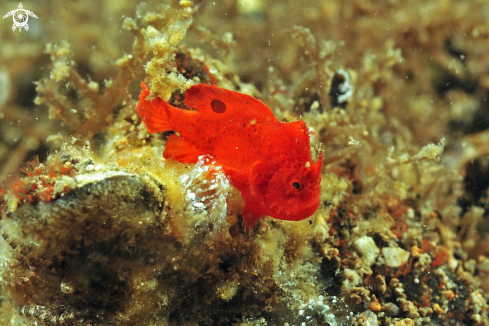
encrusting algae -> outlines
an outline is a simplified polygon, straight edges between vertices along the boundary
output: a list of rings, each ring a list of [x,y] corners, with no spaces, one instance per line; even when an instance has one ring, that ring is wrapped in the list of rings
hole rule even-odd
[[[326,1],[187,1],[165,0],[160,5],[106,0],[92,4],[32,3],[30,9],[40,17],[60,23],[58,27],[43,21],[33,22],[21,40],[0,24],[0,152],[1,176],[6,178],[0,188],[0,325],[473,325],[489,325],[487,300],[489,288],[488,230],[487,97],[489,86],[487,1],[464,3],[445,1],[402,2]],[[247,204],[218,159],[206,154],[184,163],[162,157],[170,132],[150,134],[137,111],[141,80],[151,87],[150,100],[157,97],[180,109],[185,109],[185,92],[199,82],[254,96],[267,105],[278,120],[285,123],[303,120],[308,129],[312,159],[323,155],[319,207],[312,217],[296,222],[263,217],[250,229],[240,213]],[[11,96],[15,88],[20,97]]]

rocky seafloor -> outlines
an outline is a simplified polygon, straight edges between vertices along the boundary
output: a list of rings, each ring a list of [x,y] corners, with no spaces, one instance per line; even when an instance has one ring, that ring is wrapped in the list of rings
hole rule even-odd
[[[12,31],[10,18],[0,21],[0,179],[4,179],[0,188],[0,325],[398,325],[488,325],[489,271],[489,103],[489,1],[265,1],[129,1],[69,2],[55,0],[24,3],[38,18],[29,18],[29,31]],[[252,229],[246,226],[240,213],[245,203],[212,157],[202,156],[196,164],[183,164],[161,157],[169,133],[149,134],[136,109],[141,80],[149,85],[153,94],[180,107],[186,90],[197,82],[211,84],[255,96],[269,106],[281,122],[304,120],[309,128],[313,156],[324,152],[320,207],[312,217],[299,222],[262,217]],[[18,7],[11,0],[0,5],[5,13]]]

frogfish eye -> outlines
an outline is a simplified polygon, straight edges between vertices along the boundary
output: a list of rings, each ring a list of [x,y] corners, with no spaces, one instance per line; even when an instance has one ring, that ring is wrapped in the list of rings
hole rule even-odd
[[[290,183],[293,188],[297,191],[301,191],[303,188],[303,186],[299,180],[295,179],[290,182],[292,183]]]

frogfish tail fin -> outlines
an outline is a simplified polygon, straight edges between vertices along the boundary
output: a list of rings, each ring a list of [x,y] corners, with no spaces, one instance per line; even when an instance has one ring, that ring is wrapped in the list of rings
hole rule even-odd
[[[146,86],[144,82],[141,83],[142,89],[139,98],[139,102],[137,108],[139,114],[145,124],[147,128],[148,132],[153,133],[166,131],[173,130],[170,124],[170,120],[171,111],[174,107],[157,97],[152,100],[146,100],[146,97],[150,94],[150,90]]]

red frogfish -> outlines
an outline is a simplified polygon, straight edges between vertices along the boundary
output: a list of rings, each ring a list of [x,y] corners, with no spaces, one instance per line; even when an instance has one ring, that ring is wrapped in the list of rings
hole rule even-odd
[[[258,218],[266,215],[278,219],[295,221],[302,220],[314,214],[319,205],[322,158],[322,152],[316,163],[311,160],[310,141],[306,125],[302,120],[288,123],[279,122],[269,108],[254,97],[217,87],[203,84],[194,85],[186,91],[184,103],[196,111],[177,108],[157,97],[152,100],[145,100],[151,91],[142,83],[138,112],[150,133],[173,131],[179,133],[170,135],[166,143],[163,155],[165,159],[173,159],[183,163],[195,163],[201,155],[211,155],[223,169],[231,184],[239,190],[246,204],[241,215],[248,226],[253,226]]]

